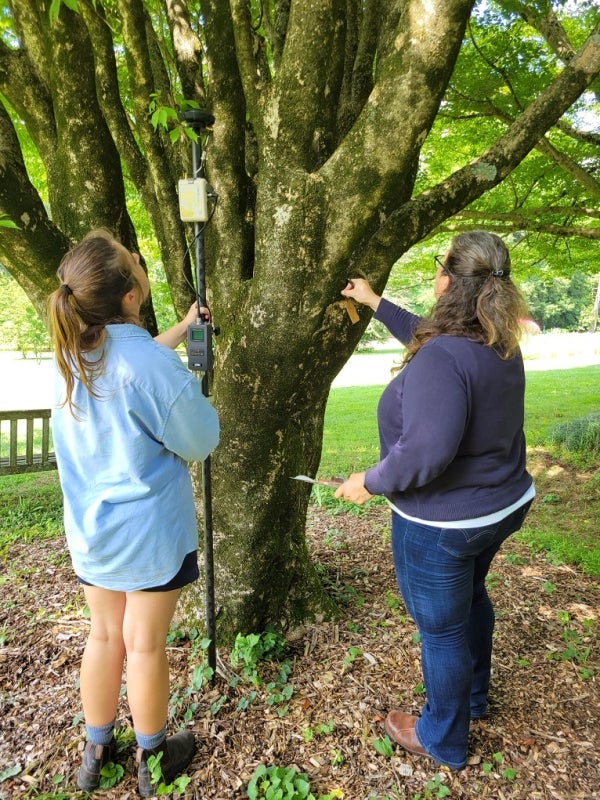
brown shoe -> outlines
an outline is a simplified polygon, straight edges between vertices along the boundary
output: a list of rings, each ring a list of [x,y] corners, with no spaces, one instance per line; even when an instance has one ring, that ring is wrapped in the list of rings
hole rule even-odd
[[[156,796],[158,788],[161,782],[167,785],[171,784],[174,778],[184,770],[190,763],[196,751],[196,745],[195,738],[192,732],[183,730],[164,740],[162,744],[152,749],[146,750],[138,748],[136,758],[138,765],[138,792],[144,798]],[[153,755],[160,756],[160,772],[163,779],[153,782],[152,775],[147,763],[148,758]]]
[[[416,717],[404,712],[393,710],[387,716],[384,722],[384,729],[390,738],[406,750],[417,755],[422,755],[432,758],[422,746],[417,738],[415,731]]]
[[[99,787],[101,770],[108,762],[112,761],[115,755],[116,747],[114,736],[108,746],[96,745],[89,741],[86,744],[83,754],[82,763],[77,776],[77,786],[84,791],[91,792]]]

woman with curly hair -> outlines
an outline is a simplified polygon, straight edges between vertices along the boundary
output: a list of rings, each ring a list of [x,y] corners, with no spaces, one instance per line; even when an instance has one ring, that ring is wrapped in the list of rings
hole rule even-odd
[[[525,376],[519,342],[522,319],[527,316],[523,299],[511,279],[510,255],[503,241],[494,234],[478,231],[455,236],[445,257],[436,257],[435,306],[424,319],[378,296],[365,279],[352,279],[341,293],[373,309],[376,317],[407,347],[402,367],[383,392],[378,409],[381,461],[365,472],[352,474],[336,491],[336,496],[361,505],[374,495],[384,495],[392,506],[392,547],[397,580],[406,606],[420,632],[426,701],[419,717],[393,709],[384,721],[387,734],[405,749],[459,770],[467,764],[469,721],[487,716],[495,613],[484,584],[491,562],[504,540],[521,527],[536,492],[525,465],[524,408]]]

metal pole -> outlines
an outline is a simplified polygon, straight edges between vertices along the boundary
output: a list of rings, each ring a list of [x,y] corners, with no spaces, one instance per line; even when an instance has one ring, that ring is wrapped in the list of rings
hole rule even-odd
[[[202,464],[203,511],[204,523],[205,606],[206,624],[206,634],[209,641],[207,652],[208,664],[213,672],[213,681],[216,674],[216,624],[214,578],[214,558],[213,537],[211,459],[210,454]],[[195,258],[198,316],[200,320],[200,306],[208,307],[206,290],[204,232],[205,222],[194,222]],[[198,136],[197,140],[192,142],[192,164],[193,178],[203,178],[202,147],[200,141],[200,135],[203,129],[214,122],[212,115],[201,111],[188,111],[182,117],[189,122]],[[202,376],[201,389],[204,396],[209,398],[209,375],[207,370]]]

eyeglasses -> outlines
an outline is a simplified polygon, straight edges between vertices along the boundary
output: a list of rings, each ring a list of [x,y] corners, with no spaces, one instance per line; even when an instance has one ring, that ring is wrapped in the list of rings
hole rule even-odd
[[[441,268],[441,269],[445,275],[446,273],[445,260],[445,256],[441,255],[434,255],[434,262],[436,266],[437,267]]]

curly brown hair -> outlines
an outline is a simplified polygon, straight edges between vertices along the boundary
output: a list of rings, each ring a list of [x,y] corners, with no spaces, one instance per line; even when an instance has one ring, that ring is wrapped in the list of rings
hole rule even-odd
[[[494,348],[503,359],[510,359],[518,349],[522,330],[522,321],[528,314],[526,302],[510,278],[511,264],[509,252],[503,240],[497,235],[483,231],[460,233],[452,241],[443,265],[443,273],[449,277],[449,284],[444,294],[440,296],[429,314],[419,322],[411,342],[407,348],[403,363],[408,363],[425,343],[435,336],[446,335],[465,337]]]

